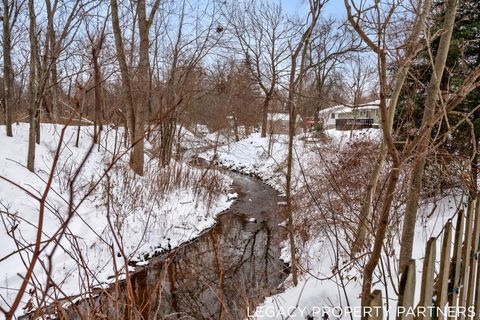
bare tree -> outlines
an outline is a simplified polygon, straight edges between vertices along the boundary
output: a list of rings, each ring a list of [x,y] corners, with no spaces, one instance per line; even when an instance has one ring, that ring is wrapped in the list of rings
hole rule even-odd
[[[39,62],[38,47],[36,31],[36,19],[35,8],[33,0],[29,0],[28,4],[29,20],[30,57],[29,98],[29,141],[28,145],[27,168],[34,173],[35,159],[35,144],[39,113],[38,104],[38,99],[39,83],[38,74]]]
[[[344,25],[340,25],[332,18],[326,19],[321,19],[314,32],[307,57],[311,66],[308,72],[312,78],[311,90],[306,94],[309,94],[314,102],[313,106],[314,118],[316,125],[319,120],[318,115],[320,110],[339,100],[338,97],[334,96],[336,88],[342,86],[343,78],[338,75],[346,72],[345,66],[352,58],[352,53],[362,51],[364,46],[359,39],[356,39],[351,29]],[[312,114],[310,112],[306,111],[305,114]]]
[[[43,49],[39,40],[42,33],[37,24],[37,15],[34,1],[28,3],[29,27],[30,52],[29,91],[29,121],[30,125],[28,153],[27,158],[27,167],[30,171],[34,172],[35,152],[35,143],[40,144],[40,126],[42,107],[44,105],[45,93],[51,86],[57,87],[58,83],[57,78],[53,84],[51,77],[52,68],[56,72],[56,64],[59,56],[65,48],[71,44],[71,41],[64,43],[68,36],[75,33],[79,27],[81,19],[80,12],[85,13],[89,11],[89,2],[74,1],[71,5],[70,11],[67,11],[65,22],[57,39],[55,32],[53,21],[57,8],[58,0],[52,7],[48,0],[47,1],[47,26],[44,35],[45,39]],[[53,97],[58,101],[58,97],[57,93],[53,93]]]
[[[262,113],[262,129],[261,136],[266,138],[267,132],[267,116],[272,98],[277,87],[280,75],[285,71],[285,65],[288,61],[289,55],[288,40],[291,34],[288,24],[283,14],[281,5],[267,1],[259,0],[250,0],[232,9],[229,15],[230,20],[240,47],[242,55],[247,62],[252,75],[256,81],[263,94]]]
[[[138,21],[138,30],[140,39],[138,69],[138,81],[139,87],[138,98],[134,99],[134,92],[132,86],[132,76],[129,72],[125,52],[119,20],[118,2],[115,0],[111,0],[112,14],[112,25],[114,34],[117,54],[117,58],[119,62],[124,92],[126,98],[127,110],[127,116],[132,147],[132,151],[130,161],[130,165],[133,171],[139,175],[143,175],[144,157],[145,113],[148,108],[150,97],[150,73],[149,50],[150,45],[149,40],[149,31],[156,13],[160,4],[159,0],[155,1],[148,16],[147,17],[146,4],[144,0],[138,1],[136,5],[136,14]],[[134,104],[134,100],[139,102]]]
[[[349,1],[345,1],[349,20],[355,30],[377,56],[378,70],[380,82],[379,81],[380,101],[380,107],[382,122],[383,141],[381,147],[378,157],[373,167],[371,177],[368,184],[364,201],[361,208],[359,220],[360,224],[356,237],[352,246],[352,254],[355,255],[364,243],[367,227],[366,221],[371,214],[371,208],[374,196],[377,190],[378,180],[388,154],[398,161],[396,165],[399,169],[399,158],[393,142],[392,130],[393,126],[393,119],[400,94],[413,59],[417,52],[421,34],[425,27],[425,21],[430,8],[430,0],[418,3],[415,9],[416,16],[411,33],[406,41],[405,55],[400,61],[400,65],[397,72],[394,76],[392,82],[393,91],[388,102],[388,109],[387,106],[387,97],[388,93],[386,57],[386,45],[379,47],[369,38],[355,18]],[[389,177],[391,189],[387,192],[393,193],[394,189],[392,185],[396,174]],[[383,30],[382,22],[378,20],[377,31]],[[389,15],[393,14],[396,7],[392,6]],[[389,210],[389,206],[385,206],[384,209]],[[381,8],[377,8],[378,13]],[[387,213],[382,210],[385,215]]]
[[[135,116],[134,145],[132,152],[131,165],[133,170],[138,174],[143,175],[144,153],[144,138],[145,114],[148,109],[151,94],[150,89],[150,64],[149,49],[150,45],[149,40],[149,33],[151,25],[160,4],[160,0],[156,0],[153,5],[149,15],[147,16],[145,0],[140,0],[137,4],[137,10],[139,34],[140,41],[139,50],[139,62],[138,71],[140,91],[139,103],[136,106]]]
[[[3,44],[3,81],[4,87],[3,104],[5,116],[6,132],[6,136],[13,136],[12,125],[13,90],[14,80],[12,68],[12,61],[11,54],[12,50],[11,35],[11,30],[17,18],[19,10],[19,5],[17,1],[3,0]]]
[[[411,62],[416,52],[420,33],[424,26],[425,19],[430,7],[429,0],[423,3],[419,2],[417,6],[417,15],[412,33],[409,39],[404,62],[393,81],[394,92],[388,104],[387,101],[388,90],[387,75],[387,52],[386,35],[383,31],[386,27],[385,22],[380,19],[380,14],[383,10],[378,3],[372,8],[379,19],[375,23],[376,36],[381,40],[379,45],[369,37],[359,23],[360,9],[356,7],[356,18],[352,12],[352,6],[349,0],[344,0],[348,18],[354,29],[377,56],[379,84],[380,88],[380,101],[379,105],[382,119],[383,144],[372,174],[371,180],[367,189],[366,200],[368,204],[362,207],[361,219],[368,215],[379,176],[388,151],[393,163],[388,176],[387,184],[384,191],[385,197],[376,226],[373,249],[364,267],[361,302],[363,307],[370,306],[372,280],[374,271],[379,261],[388,224],[394,194],[400,173],[401,161],[392,136],[393,117],[400,92]],[[395,5],[390,5],[387,9],[386,17],[391,17],[397,9]],[[361,220],[361,228],[366,228],[366,220]],[[369,317],[363,314],[362,319]]]
[[[108,20],[104,19],[103,25],[98,29],[98,25],[95,31],[95,35],[90,32],[87,27],[87,35],[89,39],[90,44],[91,56],[91,61],[93,66],[94,80],[94,125],[93,142],[98,144],[100,132],[102,129],[103,115],[102,106],[103,102],[102,95],[102,73],[99,58],[105,42],[105,34],[106,24]]]
[[[179,133],[177,129],[182,113],[188,108],[192,98],[197,96],[195,88],[188,86],[197,78],[197,72],[202,69],[200,65],[204,59],[220,42],[223,36],[223,29],[217,20],[217,8],[215,4],[208,3],[202,4],[197,8],[201,13],[193,13],[188,10],[190,6],[188,1],[181,1],[176,8],[179,13],[174,15],[175,24],[172,31],[168,30],[168,22],[163,35],[158,34],[155,38],[155,47],[159,47],[158,42],[163,42],[164,49],[157,49],[155,60],[159,60],[158,55],[162,55],[166,62],[161,66],[158,62],[156,66],[157,73],[163,72],[166,76],[156,79],[154,84],[162,94],[158,100],[160,124],[160,136],[159,156],[162,166],[169,165],[172,156],[175,137]],[[193,28],[189,33],[185,31],[190,24]]]
[[[309,12],[307,20],[304,24],[304,29],[300,31],[300,38],[296,44],[290,43],[291,54],[290,59],[290,72],[288,82],[288,92],[287,105],[289,113],[289,132],[287,163],[286,186],[287,218],[287,227],[289,235],[291,258],[291,267],[293,284],[296,286],[298,282],[298,265],[296,254],[295,236],[293,218],[292,195],[292,182],[293,160],[294,139],[296,132],[297,116],[296,103],[301,92],[306,69],[307,54],[313,31],[319,19],[323,7],[329,0],[319,1],[312,1],[309,1]]]
[[[133,93],[129,69],[127,63],[126,56],[119,19],[119,9],[117,0],[111,0],[112,22],[112,27],[115,40],[116,55],[120,69],[122,89],[126,107],[126,113],[127,125],[125,129],[129,132],[132,145],[134,142],[135,132],[135,115]]]

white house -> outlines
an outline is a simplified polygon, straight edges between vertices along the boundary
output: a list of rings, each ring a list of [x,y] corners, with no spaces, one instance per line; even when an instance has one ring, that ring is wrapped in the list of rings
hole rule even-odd
[[[267,134],[288,134],[289,130],[289,113],[267,113]],[[297,114],[296,121],[296,131],[298,134],[302,128],[302,121],[301,117]]]
[[[321,110],[318,115],[320,123],[327,129],[348,130],[357,128],[378,128],[381,120],[379,108],[379,101],[375,101],[364,104],[355,107],[351,106],[340,105]]]

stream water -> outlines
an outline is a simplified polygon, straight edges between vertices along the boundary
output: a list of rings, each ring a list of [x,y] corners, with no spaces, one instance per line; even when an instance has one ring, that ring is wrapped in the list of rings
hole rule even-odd
[[[231,208],[219,216],[217,224],[197,238],[184,244],[165,255],[152,258],[148,265],[137,269],[131,276],[131,282],[134,299],[128,298],[126,281],[119,282],[105,291],[101,291],[91,299],[83,299],[64,310],[66,319],[82,319],[81,314],[89,313],[88,320],[92,315],[112,319],[243,319],[267,296],[278,293],[278,287],[287,276],[285,264],[280,260],[280,243],[285,238],[284,229],[278,225],[282,220],[282,208],[277,206],[277,192],[255,178],[233,173],[233,187],[238,196]]]

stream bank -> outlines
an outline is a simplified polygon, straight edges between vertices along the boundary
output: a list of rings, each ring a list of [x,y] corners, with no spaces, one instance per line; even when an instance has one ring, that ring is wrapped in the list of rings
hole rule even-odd
[[[285,238],[284,229],[278,225],[282,222],[281,206],[277,206],[278,194],[275,190],[255,178],[232,172],[233,182],[232,188],[239,196],[228,210],[219,215],[217,223],[198,237],[165,254],[152,258],[148,265],[138,267],[130,275],[132,287],[128,289],[126,281],[119,281],[111,285],[106,289],[99,289],[88,298],[84,296],[62,301],[63,307],[61,311],[66,319],[98,318],[117,319],[242,319],[268,296],[281,292],[279,288],[288,275],[288,269],[284,262],[280,260],[281,243]],[[59,309],[48,312],[59,314]]]

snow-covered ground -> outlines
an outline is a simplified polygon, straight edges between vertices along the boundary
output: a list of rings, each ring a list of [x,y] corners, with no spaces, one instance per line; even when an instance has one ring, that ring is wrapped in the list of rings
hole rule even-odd
[[[212,169],[205,177],[202,170],[173,161],[169,168],[160,168],[156,160],[146,157],[144,177],[135,176],[128,167],[128,153],[123,157],[117,158],[124,150],[120,147],[123,134],[110,128],[108,132],[102,132],[102,141],[99,146],[94,146],[90,153],[92,127],[82,127],[78,147],[75,147],[77,127],[67,127],[61,146],[60,159],[54,171],[52,187],[47,196],[45,216],[42,226],[42,253],[35,269],[33,281],[35,285],[45,286],[50,254],[53,268],[51,274],[54,283],[59,285],[60,289],[50,288],[48,293],[55,297],[85,292],[87,287],[100,285],[124,266],[123,254],[130,260],[142,260],[197,236],[204,230],[214,224],[216,215],[229,207],[232,201],[228,195],[231,178]],[[15,296],[31,257],[32,246],[38,229],[39,203],[35,198],[43,195],[58,145],[62,125],[41,125],[41,144],[36,146],[35,174],[25,168],[27,152],[28,124],[16,124],[14,128],[14,137],[5,137],[5,127],[0,126],[0,211],[2,220],[0,234],[0,306],[5,307]],[[62,225],[69,217],[69,212],[73,214],[60,241],[54,236],[55,241],[45,242],[58,232]],[[35,291],[23,296],[22,305],[31,300],[35,304]],[[218,181],[217,188],[210,194],[209,183],[213,178]],[[71,190],[70,184],[80,166],[80,170]],[[25,291],[30,293],[31,282]],[[111,164],[111,169],[102,177]],[[80,165],[86,156],[85,164]]]
[[[350,313],[354,319],[360,319],[361,303],[360,298],[362,282],[361,275],[355,268],[349,268],[353,263],[345,256],[338,257],[334,246],[324,238],[311,239],[313,240],[301,250],[308,250],[308,265],[305,264],[306,258],[302,260],[304,272],[299,278],[298,286],[293,287],[287,278],[286,290],[282,293],[266,298],[263,304],[250,312],[252,319],[322,319],[326,312],[330,319],[350,319]],[[426,244],[429,238],[438,236],[444,225],[453,215],[456,208],[462,204],[452,197],[446,197],[437,203],[436,215],[427,221],[417,221],[413,258],[416,259],[417,283],[420,282]],[[396,319],[395,309],[397,305],[396,295],[392,283],[397,287],[399,282],[398,278],[390,279],[390,274],[380,274],[377,269],[376,275],[380,277],[381,281],[386,281],[386,286],[377,280],[372,290],[378,289],[382,290],[384,309],[389,311],[390,319]],[[433,206],[429,205],[423,207],[419,214],[423,215],[431,212]],[[340,260],[339,268],[343,270],[341,277],[335,270],[335,265]],[[417,284],[415,302],[418,302],[420,294],[420,285]],[[397,260],[383,256],[383,259],[389,259],[389,264],[395,264]],[[441,248],[441,238],[437,243],[436,251],[439,253]],[[395,243],[395,247],[399,253],[399,245]],[[439,254],[437,255],[437,267],[439,262]],[[340,316],[340,311],[345,312]]]
[[[268,138],[261,138],[260,133],[254,133],[248,137],[237,142],[232,142],[220,147],[216,150],[210,150],[200,155],[208,159],[214,159],[223,167],[249,175],[253,175],[258,177],[281,193],[285,190],[286,159],[288,151],[288,143],[287,136],[283,135],[277,135],[273,137],[274,142],[270,142]],[[305,143],[298,138],[295,141],[295,149],[299,155],[305,156]],[[269,143],[272,147],[269,153]]]
[[[285,192],[286,161],[288,152],[288,136],[284,135],[274,135],[271,137],[262,138],[260,133],[253,133],[245,139],[235,142],[230,143],[220,147],[216,150],[209,150],[200,155],[208,159],[214,159],[226,168],[246,174],[257,176],[280,192]],[[293,160],[294,158],[293,175],[293,189],[299,189],[304,183],[302,176],[302,171],[317,170],[318,166],[315,155],[318,151],[317,147],[326,145],[321,139],[313,139],[310,134],[302,134],[294,137]],[[379,139],[379,131],[374,129],[350,131],[338,131],[333,129],[326,131],[326,138],[329,142],[328,146],[333,146],[332,152],[335,152],[335,148],[348,142],[363,139],[370,139],[375,140]]]
[[[297,286],[293,288],[290,277],[284,284],[286,290],[282,293],[265,299],[264,303],[249,312],[250,318],[261,319],[321,319],[326,311],[330,319],[338,318],[351,319],[349,314],[338,316],[338,307],[345,311],[347,306],[352,307],[352,313],[360,307],[360,297],[362,281],[360,272],[363,261],[354,262],[343,252],[336,247],[335,239],[331,238],[331,233],[326,232],[312,235],[304,242],[299,250],[300,261],[302,272]],[[247,138],[218,149],[215,156],[212,151],[205,152],[204,156],[211,159],[215,158],[219,163],[228,168],[257,176],[281,192],[285,190],[286,159],[288,145],[286,136],[274,136],[275,141],[268,152],[269,138],[261,138],[259,134],[253,134]],[[301,192],[309,180],[325,173],[326,167],[337,168],[345,160],[341,155],[344,148],[351,148],[352,143],[369,141],[375,144],[380,141],[382,133],[378,130],[338,131],[333,129],[326,132],[326,138],[321,140],[313,139],[307,135],[295,137],[294,148],[293,188],[295,193]],[[429,203],[423,206],[419,215],[413,256],[417,261],[417,273],[421,272],[426,242],[432,236],[437,236],[448,219],[452,217],[458,207],[463,205],[458,197],[448,196],[438,200],[435,204]],[[372,289],[382,289],[385,307],[390,307],[393,317],[396,300],[392,284],[398,285],[399,278],[389,280],[389,275],[376,272],[381,281],[376,283]],[[296,224],[300,224],[315,217],[315,209],[306,209],[301,202],[295,213]],[[384,264],[387,258],[392,267],[396,269],[396,259],[383,256]],[[288,245],[285,245],[283,257],[289,259]],[[399,253],[399,243],[392,243],[392,248]],[[439,252],[441,241],[437,241],[437,252]],[[359,312],[352,317],[358,320]],[[314,230],[321,230],[326,228],[321,226]],[[342,173],[330,172],[334,176]],[[398,240],[398,234],[391,237]],[[341,275],[335,270],[342,269]],[[435,213],[431,214],[434,205]],[[383,283],[386,283],[386,291]]]

